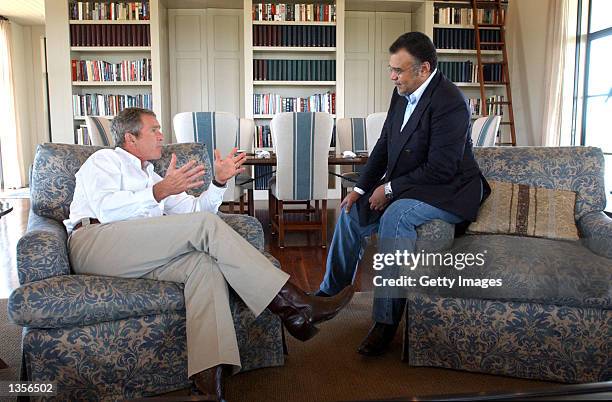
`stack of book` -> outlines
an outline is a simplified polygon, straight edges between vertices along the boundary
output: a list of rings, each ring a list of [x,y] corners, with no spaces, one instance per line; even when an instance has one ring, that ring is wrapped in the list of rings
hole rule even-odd
[[[333,4],[297,4],[275,3],[260,3],[252,5],[252,13],[253,21],[297,21],[312,22],[316,21],[327,22],[331,22],[336,21],[336,6]]]
[[[334,26],[324,26],[318,25],[310,26],[288,25],[253,25],[253,46],[260,46],[302,47],[336,47],[336,31]]]
[[[254,74],[253,79],[257,81],[271,80],[292,81],[335,81],[336,77],[336,60],[288,60],[266,59],[253,59],[253,70]]]
[[[440,28],[434,28],[433,37],[434,46],[439,49],[476,49],[474,29]],[[500,31],[492,29],[482,29],[480,32],[480,38],[481,42],[500,42]],[[486,46],[482,46],[483,49],[490,49],[494,50],[499,49],[499,46],[488,45]]]
[[[73,81],[113,82],[132,81],[152,81],[151,59],[145,59],[139,60],[124,60],[119,63],[112,63],[101,60],[71,60],[71,72]]]
[[[73,1],[69,3],[69,18],[72,20],[147,20],[150,18],[149,1],[136,2],[116,1],[100,1],[96,2],[86,1]]]
[[[503,110],[502,105],[497,104],[493,104],[493,102],[504,102],[504,96],[502,95],[489,96],[491,97],[486,98],[487,109],[487,115],[496,115],[503,116]],[[482,103],[480,98],[469,98],[469,103],[472,113],[472,117],[480,117],[484,115],[484,112],[481,107]]]
[[[459,7],[436,7],[434,10],[434,24],[459,25],[474,25],[473,16],[473,11],[471,8]],[[477,22],[483,24],[490,24],[495,23],[495,13],[494,9],[491,8],[487,9],[477,9]],[[503,21],[505,13],[504,9],[502,9],[501,17]]]
[[[438,69],[449,79],[454,82],[475,83],[479,83],[477,65],[468,60],[469,61],[438,61]],[[485,64],[483,67],[483,75],[485,83],[488,82],[498,82],[502,81],[502,63],[495,63],[493,64]]]
[[[323,94],[316,94],[309,97],[286,97],[276,94],[254,94],[254,108],[253,112],[255,115],[266,114],[273,114],[281,112],[323,112],[335,114],[335,93],[328,92]]]
[[[150,25],[136,24],[122,24],[118,25],[102,24],[90,24],[86,25],[76,24],[70,24],[70,46],[150,46]]]
[[[110,95],[93,93],[95,94],[73,94],[73,112],[75,116],[83,116],[87,115],[100,116],[114,116],[127,107],[138,107],[152,109],[152,94],[126,95]]]

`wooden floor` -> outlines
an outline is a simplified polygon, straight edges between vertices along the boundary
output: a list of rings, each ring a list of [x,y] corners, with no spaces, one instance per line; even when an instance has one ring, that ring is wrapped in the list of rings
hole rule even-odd
[[[283,269],[290,274],[293,282],[304,290],[311,291],[317,290],[324,274],[328,248],[322,248],[319,244],[320,240],[319,233],[291,232],[286,235],[286,247],[282,249],[278,248],[276,236],[271,236],[267,206],[267,201],[257,201],[255,205],[256,209],[256,216],[260,221],[264,229],[266,249],[280,261]],[[0,219],[1,264],[0,269],[0,298],[7,298],[14,289],[19,286],[16,268],[15,250],[18,240],[26,231],[29,206],[29,199],[3,199],[14,207],[13,211],[6,216]],[[339,211],[338,206],[339,200],[329,200],[328,205],[328,247],[332,239],[332,235]],[[358,285],[358,290],[367,290],[368,286]],[[356,280],[357,284],[364,283],[360,275]]]

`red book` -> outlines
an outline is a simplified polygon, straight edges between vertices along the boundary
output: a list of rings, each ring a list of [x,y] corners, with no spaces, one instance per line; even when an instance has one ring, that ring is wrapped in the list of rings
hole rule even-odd
[[[72,81],[76,81],[77,79],[77,61],[73,59],[72,61],[71,59],[71,71]]]

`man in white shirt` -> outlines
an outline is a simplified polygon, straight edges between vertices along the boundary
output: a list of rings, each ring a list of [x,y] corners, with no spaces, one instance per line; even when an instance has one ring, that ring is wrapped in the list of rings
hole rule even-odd
[[[288,282],[289,275],[276,268],[269,260],[216,215],[222,201],[226,181],[244,170],[245,153],[235,156],[235,150],[224,158],[215,150],[214,181],[197,199],[184,191],[203,185],[204,167],[192,161],[181,167],[176,167],[176,155],[172,157],[164,179],[155,173],[150,161],[161,158],[163,136],[154,112],[138,108],[128,108],[115,117],[111,126],[116,148],[98,150],[82,165],[76,176],[76,186],[69,217],[64,223],[69,233],[69,249],[72,268],[76,273],[134,278],[144,278],[185,283],[185,291],[188,362],[188,373],[201,391],[218,399],[223,399],[222,378],[224,367],[231,366],[237,371],[241,364],[229,303],[228,286],[232,288],[257,316],[267,307],[280,317],[290,334],[303,341],[310,339],[319,330],[314,324],[331,318],[348,303],[353,293],[352,287],[348,287],[332,300],[308,295]]]
[[[390,46],[389,73],[395,87],[382,132],[354,189],[340,204],[344,211],[337,223],[328,255],[325,277],[316,296],[334,295],[353,280],[357,265],[363,254],[362,238],[377,232],[379,254],[414,253],[417,227],[435,219],[442,220],[452,224],[474,221],[481,202],[488,194],[489,188],[474,158],[470,134],[470,111],[462,92],[437,69],[437,54],[433,43],[424,33],[409,32],[402,35]],[[406,302],[405,295],[389,286],[375,295],[373,310],[374,325],[358,349],[361,354],[371,356],[383,354],[388,348],[400,323]],[[392,263],[382,268],[381,274],[397,278],[398,264]]]

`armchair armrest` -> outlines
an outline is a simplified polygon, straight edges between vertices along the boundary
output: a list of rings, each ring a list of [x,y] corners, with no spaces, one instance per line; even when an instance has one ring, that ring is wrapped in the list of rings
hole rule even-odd
[[[262,226],[258,219],[254,217],[246,215],[230,214],[218,213],[218,216],[256,248],[262,252],[264,249],[264,235]]]
[[[602,212],[591,212],[582,217],[578,222],[578,228],[585,244],[588,248],[596,254],[609,258],[612,258],[612,219]]]
[[[33,282],[20,287],[11,294],[8,303],[8,313],[11,321],[22,326],[40,328],[56,328],[91,325],[96,323],[114,321],[130,317],[137,317],[184,310],[183,286],[177,283],[144,279],[133,279],[86,275],[67,275]]]
[[[70,274],[70,267],[67,246],[67,234],[64,226],[53,219],[42,217],[30,211],[29,218],[28,228],[26,233],[18,242],[16,250],[17,267],[20,284],[24,284],[49,278],[55,276]]]
[[[448,249],[452,246],[454,240],[455,230],[455,225],[438,219],[435,219],[418,227],[417,228],[417,237],[416,250],[424,250],[430,252],[440,251]]]

